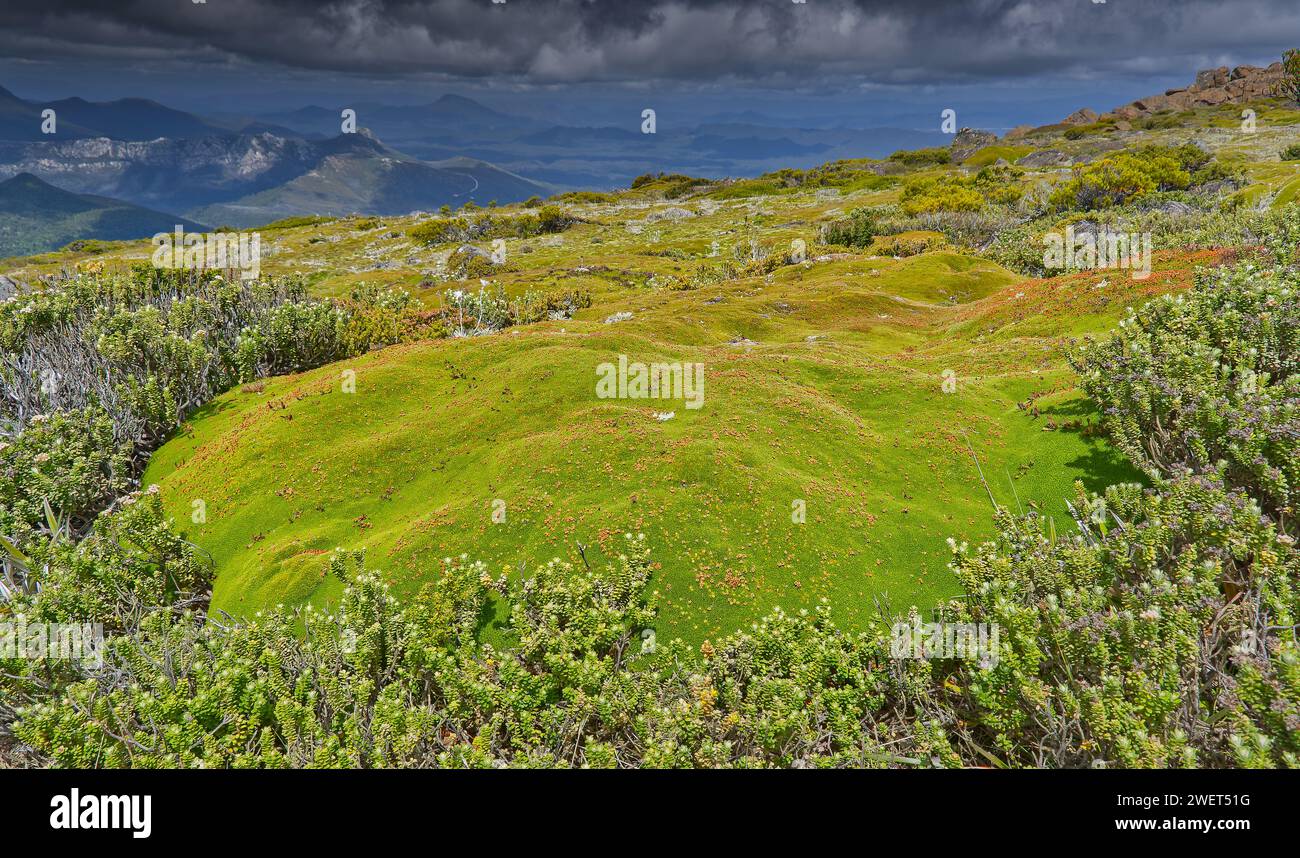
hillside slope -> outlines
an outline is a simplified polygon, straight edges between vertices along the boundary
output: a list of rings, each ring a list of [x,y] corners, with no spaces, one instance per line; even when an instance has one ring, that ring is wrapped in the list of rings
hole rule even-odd
[[[203,223],[253,226],[287,215],[330,213],[403,213],[471,200],[484,205],[495,199],[506,203],[549,192],[547,188],[483,162],[460,158],[437,162],[419,161],[394,150],[363,130],[316,141],[267,131],[235,133],[189,138],[162,137],[143,141],[112,140],[104,137],[36,142],[0,141],[0,179],[26,172],[73,192],[113,197],[146,207],[179,212]]]
[[[150,236],[159,232],[170,232],[178,223],[186,229],[203,229],[198,223],[173,215],[140,207],[118,200],[103,197],[70,193],[25,173],[0,183],[0,257],[38,253],[59,248],[76,239],[126,240]]]
[[[440,162],[424,162],[385,153],[329,155],[310,171],[279,186],[229,202],[204,207],[191,212],[193,216],[209,222],[251,227],[292,215],[396,214],[469,201],[485,203],[492,201],[512,202],[549,191],[542,185],[507,172],[485,162],[460,157]]]
[[[343,295],[360,285],[406,289],[448,325],[464,295],[582,295],[582,310],[495,333],[406,343],[349,362],[232,391],[193,416],[185,430],[154,454],[145,481],[159,484],[167,508],[217,564],[214,607],[238,616],[279,604],[330,603],[340,583],[324,576],[325,556],[337,547],[360,548],[402,595],[436,576],[442,558],[463,553],[515,574],[550,555],[598,565],[623,531],[643,531],[654,548],[663,607],[659,631],[698,642],[744,626],[774,607],[805,608],[831,598],[842,623],[862,627],[878,615],[878,604],[926,611],[955,591],[945,538],[976,540],[991,534],[990,495],[1011,508],[1035,506],[1064,523],[1074,481],[1093,487],[1141,479],[1105,441],[1063,355],[1071,338],[1111,329],[1129,305],[1188,286],[1195,266],[1218,264],[1224,248],[1245,245],[1297,174],[1277,153],[1296,137],[1300,113],[1265,102],[1257,134],[1241,135],[1236,105],[1205,108],[1128,131],[1108,125],[1033,129],[1012,146],[988,134],[955,165],[934,151],[914,157],[854,160],[734,182],[648,176],[626,192],[562,196],[554,201],[574,223],[557,234],[516,229],[539,211],[520,206],[460,213],[461,223],[494,218],[504,245],[491,244],[491,231],[420,241],[430,215],[311,219],[266,230],[264,271],[304,275],[317,295]],[[1076,174],[1061,164],[1087,165],[1123,149],[1192,143],[1216,153],[1229,167],[1193,185],[1103,212],[1053,211],[1044,201]],[[1036,279],[1002,266],[1039,267],[1045,233],[1102,219],[1155,234],[1154,273],[1142,280],[1121,271],[1083,271]],[[703,365],[703,407],[689,408],[684,397],[610,400],[597,395],[600,366],[621,360]],[[905,203],[983,187],[1024,195],[979,210],[906,213]],[[826,228],[851,222],[868,212],[875,238],[825,242]],[[14,267],[27,280],[78,261],[62,254]],[[115,258],[141,259],[146,248],[126,247]],[[466,266],[466,240],[483,251]],[[799,241],[813,258],[790,259]]]
[[[988,489],[1003,503],[1035,504],[1061,518],[1074,479],[1092,486],[1138,477],[1086,427],[1090,419],[1059,353],[1063,337],[1110,326],[1128,300],[1186,284],[1191,262],[1170,257],[1154,280],[1091,291],[1098,278],[1081,275],[1031,283],[990,263],[951,252],[909,258],[863,257],[781,268],[773,275],[686,292],[617,289],[595,271],[540,269],[593,290],[598,305],[565,321],[547,322],[486,337],[416,343],[225,396],[193,421],[191,430],[156,453],[145,480],[160,484],[167,504],[184,523],[197,499],[207,508],[206,521],[188,528],[218,563],[215,607],[239,615],[279,603],[329,603],[339,583],[322,576],[323,556],[338,546],[366,547],[369,561],[408,595],[437,570],[440,557],[465,553],[507,570],[551,554],[598,563],[623,531],[643,531],[657,547],[665,608],[661,631],[696,641],[738,628],[776,605],[799,609],[830,597],[844,621],[860,626],[876,615],[877,598],[897,607],[928,605],[957,591],[947,568],[946,536],[975,539],[990,532]],[[596,368],[622,354],[634,361],[698,361],[705,366],[704,406],[693,411],[681,400],[601,400],[595,394]],[[563,255],[582,257],[597,239],[611,262],[629,248],[596,225],[566,233]],[[944,370],[956,374],[956,392],[944,393]],[[356,393],[343,392],[344,372],[355,373]],[[694,223],[664,241],[710,229]],[[804,502],[806,522],[791,521],[796,501]],[[991,485],[982,486],[972,450]]]

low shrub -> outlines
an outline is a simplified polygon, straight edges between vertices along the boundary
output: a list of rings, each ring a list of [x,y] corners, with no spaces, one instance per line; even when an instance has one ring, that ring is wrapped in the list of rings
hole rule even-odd
[[[875,219],[870,211],[858,208],[852,211],[848,217],[838,219],[822,225],[819,231],[819,241],[825,245],[864,248],[870,246],[876,234]]]
[[[1103,209],[1122,204],[1157,191],[1183,190],[1218,179],[1236,177],[1236,172],[1213,160],[1211,155],[1193,144],[1185,144],[1177,147],[1149,146],[1137,150],[1121,152],[1075,168],[1073,177],[1056,188],[1049,201],[1058,211]]]
[[[224,280],[218,273],[157,269],[142,264],[128,273],[81,275],[50,283],[40,291],[21,293],[0,304],[0,430],[9,440],[0,457],[9,467],[7,477],[0,477],[0,533],[20,545],[29,533],[42,529],[47,516],[40,506],[48,503],[56,518],[77,528],[106,500],[121,494],[142,467],[145,455],[176,429],[188,413],[235,384],[317,366],[418,334],[421,322],[407,293],[360,289],[341,302],[308,299],[301,279]]]
[[[445,294],[445,304],[441,314],[452,336],[472,336],[493,333],[515,325],[551,320],[568,319],[576,311],[591,306],[592,300],[589,293],[581,290],[572,290],[554,293],[542,293],[531,290],[514,299],[508,298],[500,284],[490,288],[482,287],[476,291],[450,290]]]
[[[914,150],[903,150],[892,153],[888,160],[911,167],[945,165],[951,163],[951,151],[946,147],[934,147]]]
[[[900,198],[900,205],[904,213],[912,216],[942,212],[978,212],[986,205],[1012,205],[1019,201],[1023,192],[1019,182],[1023,170],[1004,166],[983,167],[974,177],[951,174],[914,180],[906,184]]]
[[[1162,297],[1129,314],[1111,338],[1083,343],[1071,356],[1086,391],[1100,404],[1107,431],[1123,451],[1154,477],[1219,468],[1230,485],[1248,492],[1269,513],[1290,524],[1300,504],[1300,300],[1300,274],[1289,268],[1261,269],[1250,263],[1200,273],[1195,288],[1183,295]]]
[[[948,245],[944,235],[937,233],[918,233],[912,234],[896,235],[877,239],[873,247],[874,251],[882,255],[897,257],[908,257],[943,249]]]
[[[465,559],[447,561],[419,595],[401,606],[359,554],[336,551],[327,570],[346,583],[337,611],[281,610],[236,623],[210,624],[194,606],[150,613],[109,641],[102,669],[67,664],[56,686],[41,686],[28,663],[0,673],[14,736],[40,758],[58,766],[223,767],[893,767],[942,766],[1155,767],[1300,766],[1300,656],[1293,633],[1300,601],[1300,557],[1250,497],[1208,477],[1188,477],[1147,489],[1127,485],[1074,499],[1075,533],[1058,533],[1049,519],[997,510],[998,538],[974,548],[953,543],[953,568],[966,594],[941,608],[941,622],[995,625],[999,642],[984,660],[899,658],[884,625],[852,634],[837,627],[827,605],[790,615],[777,610],[745,630],[691,650],[678,640],[656,640],[650,557],[640,537],[607,569],[582,570],[558,559],[510,582]],[[508,605],[507,641],[495,645],[482,640],[484,617],[499,599]],[[105,610],[54,602],[46,617]],[[153,565],[138,574],[158,582]]]
[[[411,238],[427,246],[453,242],[465,243],[494,238],[525,238],[539,235],[563,232],[578,220],[556,205],[543,205],[533,211],[511,216],[503,216],[486,212],[428,219],[411,228],[407,233]]]

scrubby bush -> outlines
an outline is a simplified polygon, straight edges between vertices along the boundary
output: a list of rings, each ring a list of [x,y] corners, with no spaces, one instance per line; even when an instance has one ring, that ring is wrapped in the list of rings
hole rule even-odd
[[[656,174],[649,173],[636,177],[629,188],[647,194],[659,196],[665,199],[676,199],[698,189],[713,185],[713,180],[681,174],[667,174],[660,172]]]
[[[478,214],[431,218],[411,228],[407,233],[411,238],[427,246],[453,242],[463,243],[496,238],[525,238],[539,235],[562,232],[578,221],[556,205],[542,205],[537,208],[518,215],[503,216],[486,212]]]
[[[108,631],[125,632],[132,630],[142,614],[202,596],[210,585],[213,570],[209,558],[175,531],[170,520],[165,516],[156,486],[123,495],[97,517],[84,539],[76,539],[62,533],[32,541],[26,549],[32,576],[40,582],[40,591],[6,605],[12,611],[25,614],[29,620],[69,623],[103,623]]]
[[[301,216],[290,216],[258,227],[258,232],[263,232],[327,224],[333,222],[337,218],[327,216],[303,215]]]
[[[1044,261],[1044,247],[1043,236],[1049,225],[1029,224],[1020,224],[997,232],[982,250],[985,255],[1002,266],[1030,277],[1040,277],[1049,276]]]
[[[127,274],[76,276],[35,292],[19,294],[0,305],[0,433],[8,440],[0,444],[0,534],[7,589],[20,589],[32,543],[40,539],[81,537],[99,511],[134,488],[150,452],[177,428],[188,413],[231,386],[266,376],[303,370],[418,335],[425,323],[406,294],[363,287],[340,301],[307,300],[300,280],[227,281],[215,273],[167,271],[141,266]]]
[[[75,411],[33,416],[25,430],[9,441],[0,443],[0,533],[11,548],[27,547],[35,536],[51,537],[60,533],[81,534],[101,510],[131,489],[137,466],[132,443],[123,444],[117,439],[111,419],[100,408],[88,407]],[[9,569],[7,587],[21,589],[22,570]]]
[[[336,612],[278,612],[231,626],[208,624],[194,613],[164,612],[148,615],[137,633],[109,641],[107,667],[70,684],[53,702],[24,705],[14,735],[62,766],[219,767],[335,766],[552,767],[878,766],[922,763],[892,746],[955,762],[938,725],[921,725],[914,740],[906,691],[921,664],[889,662],[881,633],[849,635],[836,628],[827,610],[770,616],[752,629],[692,652],[679,641],[654,641],[655,599],[646,593],[651,570],[643,539],[630,539],[625,554],[605,570],[581,570],[555,560],[520,581],[492,578],[481,564],[450,560],[418,597],[401,607],[357,554],[337,553],[329,568],[348,583]],[[479,641],[484,608],[499,597],[509,601],[509,645],[504,650]]]
[[[1154,475],[1173,476],[1188,470],[1198,472],[1221,466],[1229,483],[1250,493],[1271,514],[1290,522],[1300,500],[1300,300],[1300,275],[1290,269],[1261,269],[1249,264],[1200,273],[1195,289],[1183,295],[1162,297],[1129,314],[1114,337],[1082,345],[1072,358],[1086,391],[1101,405],[1106,427],[1120,448]]]
[[[1240,259],[1253,254],[1258,246],[1267,241],[1293,253],[1300,245],[1300,223],[1292,208],[1262,209],[1237,204],[1230,199],[1220,201],[1192,192],[1155,192],[1125,204],[1083,213],[1078,211],[1061,217],[1060,212],[1050,212],[1023,222],[1005,222],[983,232],[988,238],[984,243],[967,243],[1004,266],[1029,276],[1042,277],[1051,274],[1044,266],[1044,235],[1049,232],[1060,232],[1066,224],[1087,221],[1089,229],[1151,236],[1153,250],[1184,250],[1232,248]],[[1297,221],[1297,228],[1289,242],[1281,238],[1289,221]],[[922,219],[917,218],[915,229],[923,226]],[[889,226],[906,226],[904,222]]]
[[[914,232],[932,232],[941,234],[953,246],[975,250],[984,249],[997,236],[1014,229],[1025,219],[1014,209],[1003,206],[986,206],[977,211],[933,211],[905,217],[881,217],[879,221],[880,233],[887,235]]]
[[[864,209],[855,209],[846,217],[821,225],[819,239],[822,244],[829,245],[864,248],[870,246],[876,234],[875,222],[871,212]]]
[[[152,446],[177,426],[185,414],[235,383],[320,365],[393,340],[374,340],[374,327],[354,327],[354,318],[380,312],[399,317],[409,311],[409,297],[356,294],[348,303],[309,300],[301,279],[226,280],[214,272],[174,271],[138,266],[128,274],[77,276],[39,291],[20,294],[0,305],[0,416],[6,435],[17,435],[35,415],[97,407],[110,415],[118,441]]]
[[[567,290],[556,292],[541,292],[530,290],[511,302],[511,324],[530,324],[536,322],[549,320],[553,321],[571,318],[574,312],[592,306],[591,294],[583,290]]]
[[[445,306],[441,313],[453,336],[472,336],[493,333],[515,325],[551,320],[568,319],[575,311],[591,306],[591,296],[585,291],[573,290],[556,293],[542,293],[531,290],[514,299],[508,298],[499,283],[491,288],[483,287],[476,291],[450,290],[445,294]]]
[[[917,255],[946,248],[947,243],[945,237],[938,233],[923,233],[896,235],[887,237],[876,241],[875,248],[880,254],[903,258]]]
[[[1236,177],[1236,172],[1212,160],[1211,155],[1193,144],[1186,144],[1175,147],[1149,146],[1108,156],[1092,163],[1075,168],[1073,177],[1059,186],[1050,197],[1050,203],[1059,210],[1092,210],[1109,208],[1157,191],[1183,190],[1215,180]]]
[[[594,203],[598,204],[615,202],[616,198],[614,194],[592,191],[573,191],[560,194],[553,197],[556,201],[579,203]],[[531,200],[524,205],[534,209],[542,204],[539,200],[535,205]]]
[[[906,185],[900,198],[901,209],[908,215],[930,214],[940,212],[979,212],[986,204],[999,205],[1012,205],[1020,199],[1023,192],[1018,180],[1024,171],[1004,166],[983,167],[974,177],[950,174],[911,181]]]
[[[1085,210],[1105,208],[1122,203],[1155,190],[1183,189],[1189,186],[1191,179],[1190,174],[1180,168],[1176,160],[1168,157],[1146,157],[1129,153],[1121,153],[1076,169],[1074,178],[1062,184],[1052,195],[1051,203],[1061,209],[1078,209]]]
[[[848,192],[860,190],[877,190],[895,185],[898,179],[877,173],[878,162],[868,159],[843,159],[807,169],[789,168],[764,174],[754,181],[752,186],[756,188],[765,186],[774,188],[833,188]]]
[[[427,220],[408,230],[408,235],[413,239],[425,244],[432,245],[450,242],[474,240],[482,236],[473,234],[471,222],[463,217],[440,217]]]
[[[1212,477],[1191,477],[1150,488],[1119,486],[1098,497],[1079,493],[1074,505],[1077,533],[1060,533],[1043,517],[998,511],[998,539],[974,548],[953,544],[953,568],[967,593],[943,608],[944,622],[997,624],[1000,644],[990,662],[894,658],[884,626],[852,634],[837,628],[827,607],[792,615],[777,610],[751,628],[690,651],[682,642],[657,640],[649,558],[642,539],[631,540],[616,564],[597,572],[556,560],[513,582],[490,576],[483,564],[449,560],[419,596],[400,606],[359,555],[337,551],[328,568],[347,583],[336,611],[278,611],[232,625],[205,623],[200,610],[157,611],[109,642],[105,667],[83,670],[52,692],[10,675],[1,682],[26,685],[13,734],[43,758],[63,766],[474,766],[701,767],[960,766],[1295,766],[1300,764],[1300,656],[1294,639],[1300,567],[1293,545],[1244,493],[1229,490]],[[509,605],[508,641],[493,645],[482,640],[483,616],[502,597]]]
[[[972,550],[957,545],[953,566],[968,596],[954,604],[955,617],[997,624],[1001,631],[1000,658],[990,670],[964,668],[951,696],[960,719],[973,725],[958,747],[971,743],[1002,764],[1041,766],[1177,767],[1300,767],[1300,653],[1294,631],[1300,609],[1300,561],[1292,539],[1281,533],[1248,494],[1227,488],[1213,475],[1181,478],[1150,489],[1118,485],[1099,498],[1080,495],[1073,505],[1078,533],[1058,534],[1051,522],[1036,514],[1018,517],[999,512],[999,539]]]
[[[498,263],[494,255],[471,245],[462,245],[448,256],[445,265],[445,270],[452,278],[464,280],[475,280],[491,277],[497,271]]]
[[[759,179],[740,179],[721,182],[706,194],[709,199],[720,201],[760,197],[789,192],[786,188],[775,179]]]
[[[1149,115],[1135,118],[1130,122],[1135,129],[1152,130],[1175,129],[1185,127],[1187,120],[1195,115],[1195,111],[1189,110],[1176,111],[1166,108]]]
[[[1024,174],[1024,169],[1003,165],[992,165],[981,168],[974,176],[972,186],[982,194],[989,203],[996,205],[1013,205],[1022,198],[1024,191],[1020,181]]]
[[[1300,103],[1300,49],[1289,49],[1284,52],[1282,60],[1283,66],[1283,75],[1277,86],[1277,94],[1282,97],[1292,102]]]
[[[969,179],[956,176],[945,176],[928,178],[907,183],[900,198],[901,209],[907,214],[914,215],[943,211],[950,212],[977,212],[985,205],[985,197],[973,185]]]
[[[908,166],[926,166],[945,165],[951,163],[951,151],[945,147],[935,147],[913,150],[902,150],[891,154],[888,160]]]

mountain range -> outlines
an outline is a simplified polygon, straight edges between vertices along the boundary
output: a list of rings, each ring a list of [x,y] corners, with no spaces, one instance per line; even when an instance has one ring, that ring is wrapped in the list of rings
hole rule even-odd
[[[171,231],[178,224],[188,230],[202,230],[201,224],[169,214],[140,207],[109,198],[71,193],[51,185],[28,173],[22,173],[0,183],[0,257],[35,253],[63,246],[74,240],[92,236],[102,240],[125,240]]]
[[[668,113],[658,118],[656,133],[642,133],[640,112],[631,112],[625,125],[580,126],[549,123],[530,116],[500,112],[464,96],[449,94],[427,104],[408,106],[354,104],[357,120],[393,147],[418,158],[440,159],[459,154],[484,160],[512,172],[565,189],[609,189],[627,186],[633,178],[647,172],[664,171],[711,177],[756,175],[789,167],[808,167],[840,158],[880,157],[898,150],[945,144],[948,138],[940,132],[898,128],[803,128],[749,112],[735,116],[735,121],[676,126]],[[264,123],[291,128],[307,136],[338,134],[343,107],[331,108],[315,105],[294,111],[265,113],[256,118]],[[844,117],[846,126],[856,118]]]
[[[478,161],[464,159],[439,163],[424,162],[391,149],[364,130],[318,141],[266,131],[191,138],[160,137],[145,141],[121,141],[101,137],[40,143],[0,141],[0,178],[27,172],[75,193],[93,193],[231,226],[251,226],[293,214],[392,214],[473,200],[515,201],[550,191],[544,186]]]
[[[166,213],[174,220],[244,228],[295,215],[400,214],[448,205],[506,203],[573,189],[609,189],[628,185],[639,174],[658,171],[707,176],[747,176],[787,167],[807,167],[839,158],[857,158],[947,142],[941,133],[903,129],[810,129],[762,124],[763,117],[746,115],[733,122],[679,128],[662,121],[657,133],[642,133],[640,115],[631,116],[627,127],[557,125],[533,117],[501,112],[469,98],[451,93],[423,105],[356,104],[354,125],[344,126],[344,109],[315,105],[254,117],[198,115],[137,97],[96,103],[75,97],[51,102],[28,101],[0,87],[0,180],[26,176],[9,190],[11,198],[31,194],[26,216],[0,232],[0,255],[54,249],[56,239],[109,237],[94,219],[70,219],[56,207],[42,220],[37,203],[50,198],[49,190],[31,185],[32,177],[75,198],[93,198],[108,211]],[[45,124],[47,110],[54,111],[53,134]]]
[[[553,192],[553,188],[450,150],[434,161],[421,160],[387,146],[365,128],[326,136],[258,120],[211,120],[138,98],[96,104],[76,98],[47,103],[27,102],[0,88],[0,180],[6,181],[6,222],[0,230],[0,256],[49,250],[77,238],[134,238],[157,231],[157,218],[176,223],[251,227],[291,215],[395,214],[465,203],[510,202]],[[43,110],[55,110],[55,134],[42,134]]]
[[[106,102],[91,102],[75,97],[49,102],[26,101],[0,86],[0,140],[26,141],[70,140],[101,137],[125,141],[149,140],[159,137],[199,137],[227,134],[238,131],[281,130],[254,120],[242,119],[221,122],[165,106],[147,99],[129,98]],[[54,129],[49,134],[42,128],[46,109],[54,111]]]

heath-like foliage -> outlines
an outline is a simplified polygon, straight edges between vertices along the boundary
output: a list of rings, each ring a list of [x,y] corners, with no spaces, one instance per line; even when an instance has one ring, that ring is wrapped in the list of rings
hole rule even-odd
[[[1200,273],[1195,288],[1184,294],[1162,297],[1130,313],[1110,339],[1083,344],[1071,358],[1086,390],[1101,407],[1106,428],[1123,451],[1153,475],[1169,475],[1219,469],[1228,483],[1246,491],[1293,533],[1294,511],[1300,496],[1300,302],[1300,274],[1289,268],[1264,269],[1247,264]]]

